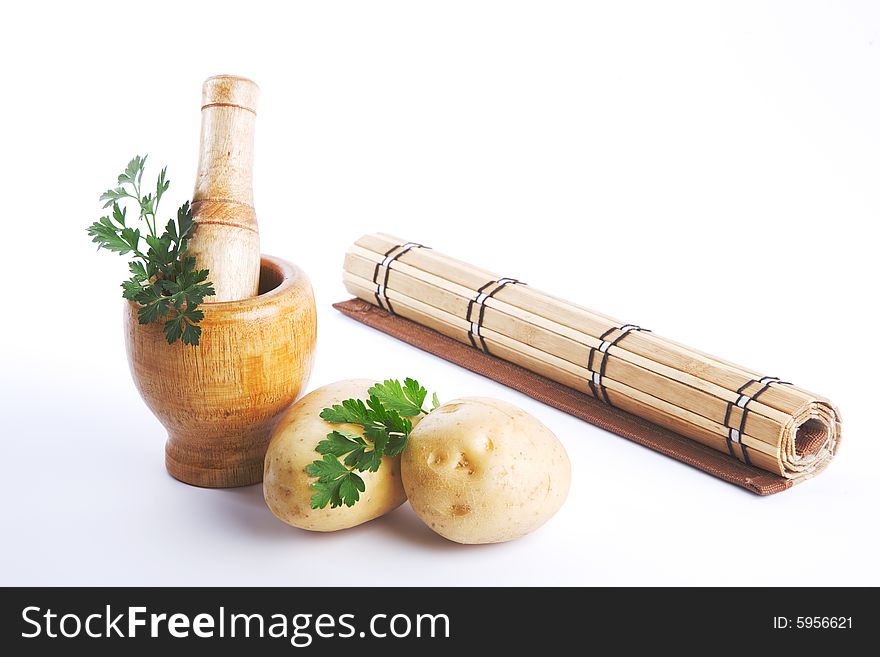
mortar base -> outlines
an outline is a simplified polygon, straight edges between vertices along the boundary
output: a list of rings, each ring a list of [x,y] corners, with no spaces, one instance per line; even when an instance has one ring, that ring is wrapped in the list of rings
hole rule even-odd
[[[170,436],[165,447],[165,463],[167,472],[177,480],[190,485],[207,488],[227,488],[253,485],[262,482],[264,457],[268,441],[268,432],[256,442],[252,437],[240,441],[250,445],[238,454],[230,454],[228,448],[214,450],[207,447],[187,447],[186,442]]]

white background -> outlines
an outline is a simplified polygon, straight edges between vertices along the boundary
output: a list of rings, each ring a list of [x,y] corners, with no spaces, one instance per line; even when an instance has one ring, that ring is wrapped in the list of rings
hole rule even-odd
[[[2,355],[0,584],[757,584],[878,584],[877,302],[878,190],[880,163],[880,9],[870,2],[710,3],[410,2],[15,3],[3,9],[2,68]],[[541,531],[508,545],[462,547],[426,530],[407,506],[365,526],[331,535],[312,534],[283,525],[264,507],[260,487],[205,491],[175,482],[163,470],[164,431],[141,402],[128,375],[121,330],[123,258],[94,251],[84,229],[102,213],[97,198],[133,154],[149,152],[151,167],[170,166],[168,214],[192,192],[199,137],[201,81],[216,72],[247,75],[262,85],[256,147],[255,194],[264,251],[296,261],[312,278],[319,306],[319,346],[310,388],[342,378],[414,376],[443,396],[491,395],[522,405],[557,433],[571,456],[574,478],[567,504]],[[838,459],[821,476],[777,497],[759,498],[344,319],[329,307],[347,296],[340,282],[344,249],[361,234],[381,230],[411,239],[829,396],[844,415],[844,443]]]

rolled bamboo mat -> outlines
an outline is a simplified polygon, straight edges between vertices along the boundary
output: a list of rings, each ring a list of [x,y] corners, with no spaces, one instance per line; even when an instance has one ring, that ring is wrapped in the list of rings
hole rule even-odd
[[[764,375],[659,336],[637,325],[625,323],[593,310],[543,293],[515,279],[502,277],[450,257],[421,245],[380,233],[363,236],[346,253],[343,280],[348,291],[390,316],[403,318],[471,347],[469,353],[506,361],[602,403],[605,408],[640,418],[643,425],[656,427],[721,454],[730,465],[780,476],[789,485],[818,473],[830,462],[840,443],[840,415],[830,401],[777,378]]]

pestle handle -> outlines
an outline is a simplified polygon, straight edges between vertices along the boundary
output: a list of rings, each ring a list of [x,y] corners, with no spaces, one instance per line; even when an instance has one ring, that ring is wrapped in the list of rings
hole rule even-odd
[[[252,190],[254,129],[259,88],[252,80],[238,76],[222,75],[209,78],[204,82],[202,92],[202,118],[199,162],[192,205],[195,226],[189,248],[199,267],[210,269],[209,279],[214,285],[216,296],[208,298],[208,302],[231,301],[258,295],[260,264],[259,237]]]

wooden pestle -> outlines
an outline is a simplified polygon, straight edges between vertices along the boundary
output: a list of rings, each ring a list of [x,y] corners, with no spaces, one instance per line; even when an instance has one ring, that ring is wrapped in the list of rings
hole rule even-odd
[[[202,116],[199,163],[192,205],[195,224],[188,251],[196,258],[197,267],[210,269],[209,279],[214,285],[216,296],[208,298],[209,302],[234,301],[258,295],[260,268],[260,253],[259,236],[253,201],[252,179],[254,128],[259,88],[253,81],[239,76],[222,75],[208,78],[202,86]]]

